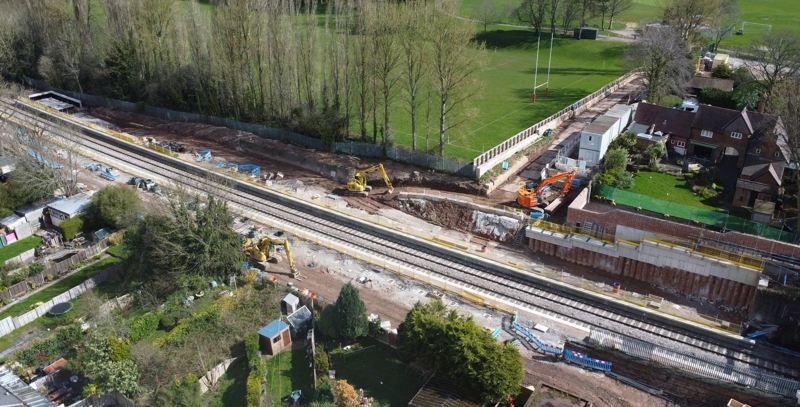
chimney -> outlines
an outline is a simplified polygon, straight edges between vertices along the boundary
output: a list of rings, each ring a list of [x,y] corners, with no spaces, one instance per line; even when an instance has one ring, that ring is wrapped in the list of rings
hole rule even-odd
[[[647,134],[653,135],[652,134],[654,133],[655,125],[654,123],[653,125],[651,125],[647,132]]]

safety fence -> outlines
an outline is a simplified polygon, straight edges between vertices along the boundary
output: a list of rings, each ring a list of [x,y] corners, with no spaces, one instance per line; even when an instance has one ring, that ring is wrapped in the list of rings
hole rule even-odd
[[[730,230],[791,243],[797,241],[798,236],[795,231],[790,232],[780,228],[773,228],[768,225],[710,210],[684,205],[626,191],[619,190],[608,186],[596,185],[593,191],[595,195],[613,202],[618,205],[622,205],[658,213],[665,216],[689,220],[693,222],[714,226],[726,230]]]
[[[476,177],[480,177],[484,173],[490,170],[497,158],[508,157],[542,136],[540,131],[546,127],[550,128],[556,127],[566,120],[590,108],[599,101],[608,96],[620,87],[626,84],[638,76],[638,72],[629,72],[600,89],[585,97],[545,119],[525,129],[477,157],[473,161]]]
[[[610,362],[592,358],[585,354],[578,352],[570,350],[566,350],[564,353],[564,359],[569,361],[590,367],[596,369],[608,372],[612,371],[612,363]]]
[[[800,388],[800,382],[790,379],[759,372],[744,366],[738,367],[732,364],[724,364],[719,362],[706,360],[698,356],[690,355],[668,349],[664,347],[593,327],[590,332],[590,339],[602,346],[616,349],[626,354],[716,380],[737,384],[754,388],[758,390],[789,397],[794,397]]]
[[[528,329],[519,325],[517,321],[518,313],[515,313],[514,318],[512,324],[512,328],[519,332],[527,338],[541,350],[546,353],[552,354],[557,356],[561,356],[564,352],[563,344],[556,345],[552,345],[542,341]]]

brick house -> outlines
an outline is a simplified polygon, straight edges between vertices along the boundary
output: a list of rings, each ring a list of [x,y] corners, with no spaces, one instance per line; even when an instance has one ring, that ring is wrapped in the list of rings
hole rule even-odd
[[[637,134],[637,148],[643,150],[655,142],[664,142],[670,154],[676,153],[680,155],[685,155],[691,134],[691,125],[695,114],[691,112],[649,104],[640,103],[636,110],[633,121],[627,132]]]
[[[779,117],[761,113],[751,114],[749,115],[755,134],[751,137],[741,174],[737,182],[733,205],[740,207],[747,206],[752,207],[756,200],[771,200],[771,196],[776,196],[781,187],[785,168],[789,165],[791,157],[789,147],[782,136],[784,132],[783,123]]]
[[[736,164],[737,169],[742,169],[746,157],[751,136],[756,132],[752,125],[750,117],[754,115],[763,115],[752,111],[746,106],[740,110],[734,110],[705,105],[701,105],[695,115],[692,125],[690,141],[686,155],[702,157],[716,164],[721,160],[723,155],[738,156]]]

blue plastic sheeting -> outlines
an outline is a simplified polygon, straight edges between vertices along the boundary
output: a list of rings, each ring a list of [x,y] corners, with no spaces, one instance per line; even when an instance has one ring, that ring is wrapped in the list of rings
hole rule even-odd
[[[611,371],[613,363],[592,358],[585,354],[569,350],[564,351],[564,357],[565,359],[582,365],[601,370],[606,371]]]
[[[502,327],[498,327],[492,334],[492,338],[497,338],[501,332],[502,331]]]
[[[211,159],[212,155],[211,151],[209,150],[199,150],[198,152],[199,156],[197,157],[197,161],[207,160]]]
[[[512,323],[512,327],[526,337],[544,352],[547,353],[553,354],[557,356],[562,355],[564,351],[563,347],[558,346],[549,344],[540,340],[537,336],[530,332],[527,328],[520,326],[517,322],[517,316],[516,313],[514,319]]]
[[[112,174],[109,172],[105,171],[101,171],[100,174],[103,177],[113,181],[114,180],[117,178]]]
[[[227,166],[231,168],[238,168],[239,166],[239,164],[231,162],[227,163]]]
[[[250,164],[243,164],[238,167],[238,171],[242,173],[247,173],[252,176],[255,176],[260,173],[260,167],[256,165]]]
[[[216,168],[222,168],[226,166],[228,164],[225,162],[221,162],[216,165]]]

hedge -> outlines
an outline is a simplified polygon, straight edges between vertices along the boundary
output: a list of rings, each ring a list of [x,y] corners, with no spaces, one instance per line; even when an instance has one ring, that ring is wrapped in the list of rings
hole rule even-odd
[[[145,338],[157,329],[163,314],[160,312],[156,313],[148,313],[134,318],[128,323],[131,331],[130,340],[131,343],[135,343]]]
[[[264,372],[262,372],[262,368],[261,357],[259,349],[259,334],[254,332],[250,334],[245,337],[245,347],[247,358],[249,368],[251,372],[259,375]]]
[[[259,407],[261,402],[261,386],[260,375],[256,374],[256,372],[251,372],[247,379],[246,388],[246,393],[247,407]]]
[[[65,241],[71,241],[77,234],[81,232],[84,222],[80,216],[76,216],[76,217],[65,220],[61,222],[57,228],[63,236]]]

